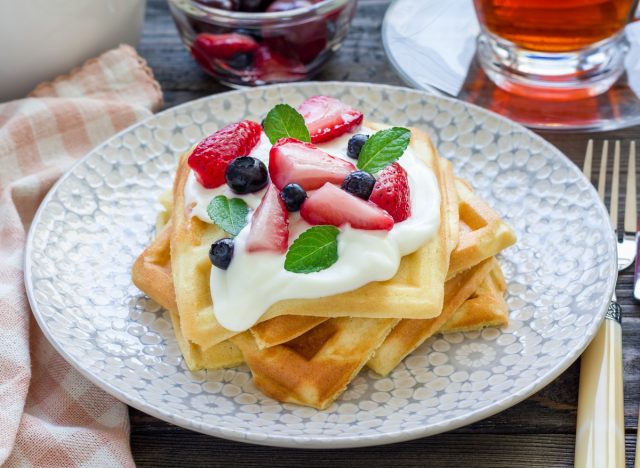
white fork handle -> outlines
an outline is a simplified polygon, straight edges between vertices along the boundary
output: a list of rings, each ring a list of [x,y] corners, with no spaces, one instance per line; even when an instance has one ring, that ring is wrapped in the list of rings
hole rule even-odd
[[[581,358],[576,440],[575,455],[575,466],[580,468],[619,467],[625,467],[625,440],[622,359],[621,326],[619,321],[620,309],[614,298],[610,304],[607,316],[598,333]]]

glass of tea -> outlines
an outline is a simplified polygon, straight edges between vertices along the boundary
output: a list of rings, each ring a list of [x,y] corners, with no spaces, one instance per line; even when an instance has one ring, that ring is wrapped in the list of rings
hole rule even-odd
[[[478,39],[478,56],[480,64],[490,79],[500,87],[510,92],[531,97],[560,100],[578,99],[603,93],[620,77],[624,69],[624,58],[628,48],[623,29],[633,16],[638,0],[473,0],[482,31]]]

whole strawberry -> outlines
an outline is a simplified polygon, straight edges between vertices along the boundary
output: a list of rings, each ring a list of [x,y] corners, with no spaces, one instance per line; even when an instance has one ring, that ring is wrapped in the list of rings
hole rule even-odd
[[[369,200],[388,212],[393,218],[396,223],[406,220],[411,215],[410,196],[410,191],[406,172],[399,163],[395,162],[385,167],[379,174],[371,194]]]
[[[215,188],[225,183],[225,174],[228,164],[237,157],[248,155],[259,141],[262,129],[259,123],[248,120],[239,122],[228,125],[202,140],[196,147],[188,158],[188,164],[195,173],[196,179],[206,188]]]

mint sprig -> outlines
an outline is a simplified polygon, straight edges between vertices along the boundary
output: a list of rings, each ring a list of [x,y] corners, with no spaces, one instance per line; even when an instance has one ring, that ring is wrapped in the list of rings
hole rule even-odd
[[[287,271],[306,274],[320,271],[330,267],[338,260],[338,244],[337,237],[340,231],[337,227],[326,225],[312,227],[304,232],[292,243],[286,255],[284,267]]]
[[[307,128],[303,117],[296,109],[286,104],[278,104],[272,109],[268,113],[264,121],[263,127],[266,134],[272,144],[275,144],[280,138],[293,138],[303,142],[309,142],[311,141],[309,132]]]
[[[368,139],[363,146],[359,155],[357,164],[357,168],[374,175],[388,165],[393,163],[401,157],[409,145],[411,133],[409,129],[401,127],[395,127],[377,132]]]
[[[207,208],[207,212],[212,221],[222,229],[228,233],[235,236],[247,225],[247,216],[249,212],[249,207],[242,199],[236,198],[229,199],[223,195],[219,195],[212,199]]]

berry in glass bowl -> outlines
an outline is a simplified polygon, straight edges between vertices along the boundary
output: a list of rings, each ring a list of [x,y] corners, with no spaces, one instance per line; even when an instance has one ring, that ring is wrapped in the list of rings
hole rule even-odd
[[[170,10],[183,42],[201,68],[222,83],[234,87],[251,86],[304,80],[318,72],[340,46],[346,35],[358,0],[169,0]]]

